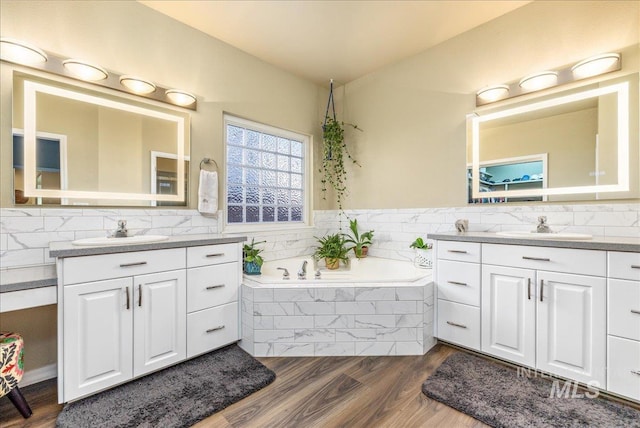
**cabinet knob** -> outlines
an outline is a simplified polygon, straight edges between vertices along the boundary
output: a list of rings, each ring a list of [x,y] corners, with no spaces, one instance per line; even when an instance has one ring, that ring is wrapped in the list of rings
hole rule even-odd
[[[469,285],[467,283],[455,281],[447,281],[447,283],[455,285],[465,286]]]
[[[453,253],[467,254],[467,251],[463,250],[448,250],[448,252]]]
[[[211,254],[208,254],[204,257],[210,258],[215,257],[220,257],[225,255],[225,253],[215,253]]]
[[[225,325],[220,325],[206,330],[206,333],[211,333],[225,328]]]
[[[225,287],[225,284],[218,284],[216,285],[208,286],[207,285],[206,290],[210,290],[220,288]]]
[[[118,265],[121,267],[128,267],[145,265],[148,263],[145,261],[141,261],[143,262],[135,262],[122,264]]]
[[[548,262],[551,260],[548,258],[533,257],[529,256],[522,256],[522,259],[529,260],[540,261],[544,261]]]
[[[639,314],[640,316],[640,310],[636,310],[632,309],[631,310],[630,309],[631,313],[635,314]]]

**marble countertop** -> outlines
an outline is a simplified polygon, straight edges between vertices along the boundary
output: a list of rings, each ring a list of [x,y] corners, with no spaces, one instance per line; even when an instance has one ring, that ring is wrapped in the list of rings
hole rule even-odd
[[[448,232],[444,233],[429,233],[426,238],[434,240],[458,241],[501,244],[514,245],[524,245],[546,247],[599,250],[611,251],[634,252],[640,252],[640,238],[624,237],[594,237],[590,239],[580,240],[558,239],[539,239],[515,238],[500,236],[490,232],[466,232],[462,233],[454,232]]]
[[[0,270],[0,293],[19,291],[45,287],[56,286],[57,282],[56,266],[52,264],[48,265],[44,265]]]
[[[117,245],[95,246],[77,246],[68,241],[64,242],[51,242],[49,246],[49,256],[58,258],[119,253],[137,251],[141,251],[198,246],[242,242],[246,241],[246,236],[234,235],[204,234],[199,235],[192,235],[170,236],[167,240],[155,242]]]

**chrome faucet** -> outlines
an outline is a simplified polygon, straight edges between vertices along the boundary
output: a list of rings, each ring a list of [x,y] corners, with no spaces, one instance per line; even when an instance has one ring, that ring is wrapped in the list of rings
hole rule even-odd
[[[126,227],[127,222],[125,221],[127,220],[119,220],[118,223],[118,227],[114,233],[113,237],[118,238],[123,238],[128,236],[128,231]]]
[[[283,280],[288,280],[290,279],[290,275],[287,269],[285,268],[279,267],[276,269],[281,270],[283,270]]]
[[[300,269],[298,272],[298,279],[306,279],[306,269],[308,261],[306,260],[304,260]]]
[[[538,219],[538,224],[536,230],[537,233],[552,233],[551,229],[549,227],[546,223],[547,223],[547,217],[545,216],[539,216]]]

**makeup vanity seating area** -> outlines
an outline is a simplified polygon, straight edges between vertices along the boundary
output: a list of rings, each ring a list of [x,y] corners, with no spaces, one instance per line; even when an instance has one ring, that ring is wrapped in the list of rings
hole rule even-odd
[[[640,238],[606,238],[575,241],[563,240],[504,238],[492,233],[466,233],[429,234],[429,238],[436,241],[435,250],[437,261],[434,266],[437,292],[436,338],[547,374],[577,381],[633,401],[640,401]]]
[[[141,244],[94,246],[78,246],[62,242],[51,243],[50,254],[57,259],[58,287],[58,399],[59,403],[71,401],[188,359],[239,340],[238,290],[242,276],[242,243],[246,237],[216,237],[209,234],[167,238],[160,242]]]

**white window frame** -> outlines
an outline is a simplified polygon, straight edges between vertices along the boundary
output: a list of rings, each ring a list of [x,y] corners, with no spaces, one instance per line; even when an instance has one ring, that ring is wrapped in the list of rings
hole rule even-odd
[[[223,213],[223,233],[287,230],[302,229],[312,227],[311,220],[311,205],[312,201],[311,192],[313,158],[312,153],[312,136],[268,125],[239,117],[225,112],[223,119],[224,173],[220,179],[223,184],[223,198],[221,206]],[[304,151],[303,180],[302,186],[303,194],[302,221],[294,223],[290,222],[233,223],[228,223],[228,214],[227,151],[227,128],[229,124],[258,132],[302,142]]]

